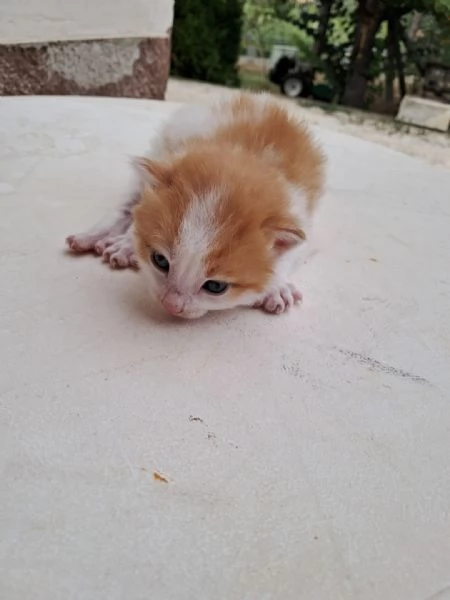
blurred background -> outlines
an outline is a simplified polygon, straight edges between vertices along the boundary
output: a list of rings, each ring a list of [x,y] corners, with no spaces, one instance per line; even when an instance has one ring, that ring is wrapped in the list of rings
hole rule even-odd
[[[450,168],[450,0],[175,0],[79,0],[0,0],[0,95],[66,94],[84,96],[111,96],[176,101],[203,101],[212,95],[239,88],[268,91],[290,102],[300,116],[316,124],[340,129]]]
[[[395,115],[403,95],[411,93],[450,102],[450,0],[244,0],[176,0],[172,44],[172,74],[227,85],[237,85],[253,89],[264,89],[287,95]]]

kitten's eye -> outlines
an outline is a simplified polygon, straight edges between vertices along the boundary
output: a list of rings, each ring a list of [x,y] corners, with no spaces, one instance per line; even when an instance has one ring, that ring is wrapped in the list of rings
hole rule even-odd
[[[153,264],[160,270],[164,272],[168,272],[170,267],[170,266],[169,262],[165,256],[157,252],[153,251],[151,254],[151,259]]]
[[[229,287],[229,284],[225,282],[212,280],[209,280],[204,283],[202,287],[208,292],[212,294],[221,294],[225,292]]]

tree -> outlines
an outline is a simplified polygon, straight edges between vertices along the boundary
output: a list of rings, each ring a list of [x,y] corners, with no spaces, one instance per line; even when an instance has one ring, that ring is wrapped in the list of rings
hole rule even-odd
[[[395,73],[396,51],[396,42],[394,25],[391,19],[388,23],[387,46],[387,55],[385,65],[385,99],[386,107],[390,110],[392,110],[394,103],[394,87]]]
[[[402,96],[405,92],[405,84],[400,46],[400,39],[402,40],[409,55],[413,57],[419,70],[422,74],[424,70],[423,62],[418,59],[412,40],[406,33],[401,22],[405,15],[414,11],[427,12],[448,19],[449,8],[447,0],[358,0],[358,6],[355,17],[356,22],[353,47],[343,99],[344,104],[362,109],[366,101],[368,81],[370,77],[373,52],[376,36],[381,24],[384,20],[388,20],[388,54],[391,53],[391,58],[388,58],[388,84],[391,85],[392,69],[395,64],[399,77]]]
[[[356,16],[355,39],[351,56],[346,85],[343,97],[343,103],[349,106],[360,108],[364,106],[372,56],[372,52],[376,35],[383,19],[385,8],[383,0],[359,0]]]
[[[265,56],[267,53],[265,29],[267,25],[274,21],[277,15],[272,0],[255,0],[251,2],[248,1],[244,3],[243,13],[244,17],[244,34],[247,44],[255,47],[258,56]]]
[[[307,48],[297,44],[302,49],[301,58],[315,69],[324,73],[327,81],[335,91],[335,99],[356,108],[364,108],[368,103],[373,86],[372,82],[380,82],[380,75],[385,73],[387,106],[395,110],[394,83],[398,79],[401,96],[406,93],[405,75],[424,74],[427,62],[433,60],[450,63],[450,0],[317,0],[305,3],[292,0],[246,0],[246,8],[254,18],[247,22],[247,30],[256,40],[259,32],[267,28],[267,22],[273,22],[277,19],[288,23],[312,41]],[[269,46],[267,36],[262,36],[265,46]]]
[[[172,35],[172,73],[180,76],[228,85],[238,85],[237,63],[240,51],[242,20],[242,0],[176,0],[175,5],[173,30]]]
[[[319,56],[325,51],[327,42],[327,31],[329,27],[329,23],[331,15],[331,11],[334,1],[335,0],[320,0],[319,7],[318,24],[317,31],[314,48],[315,53]]]
[[[295,8],[285,18],[313,40],[310,52],[304,51],[303,55],[307,62],[316,70],[324,73],[328,84],[333,88],[335,99],[340,100],[346,81],[349,51],[351,47],[351,33],[353,29],[353,18],[356,0],[316,0],[315,2],[303,3],[293,2]]]

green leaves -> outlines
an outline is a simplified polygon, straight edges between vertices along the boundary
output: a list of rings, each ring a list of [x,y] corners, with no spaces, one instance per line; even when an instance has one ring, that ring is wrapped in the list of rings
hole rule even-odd
[[[176,0],[175,5],[174,22],[172,36],[172,73],[184,77],[191,78],[228,85],[236,85],[238,81],[236,66],[240,50],[242,19],[242,0]]]

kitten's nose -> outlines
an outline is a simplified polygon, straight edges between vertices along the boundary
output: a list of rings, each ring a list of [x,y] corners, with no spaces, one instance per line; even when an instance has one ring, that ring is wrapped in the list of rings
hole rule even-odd
[[[182,313],[184,308],[184,302],[179,294],[167,294],[162,300],[162,304],[166,311],[170,314],[174,315],[178,315]]]

